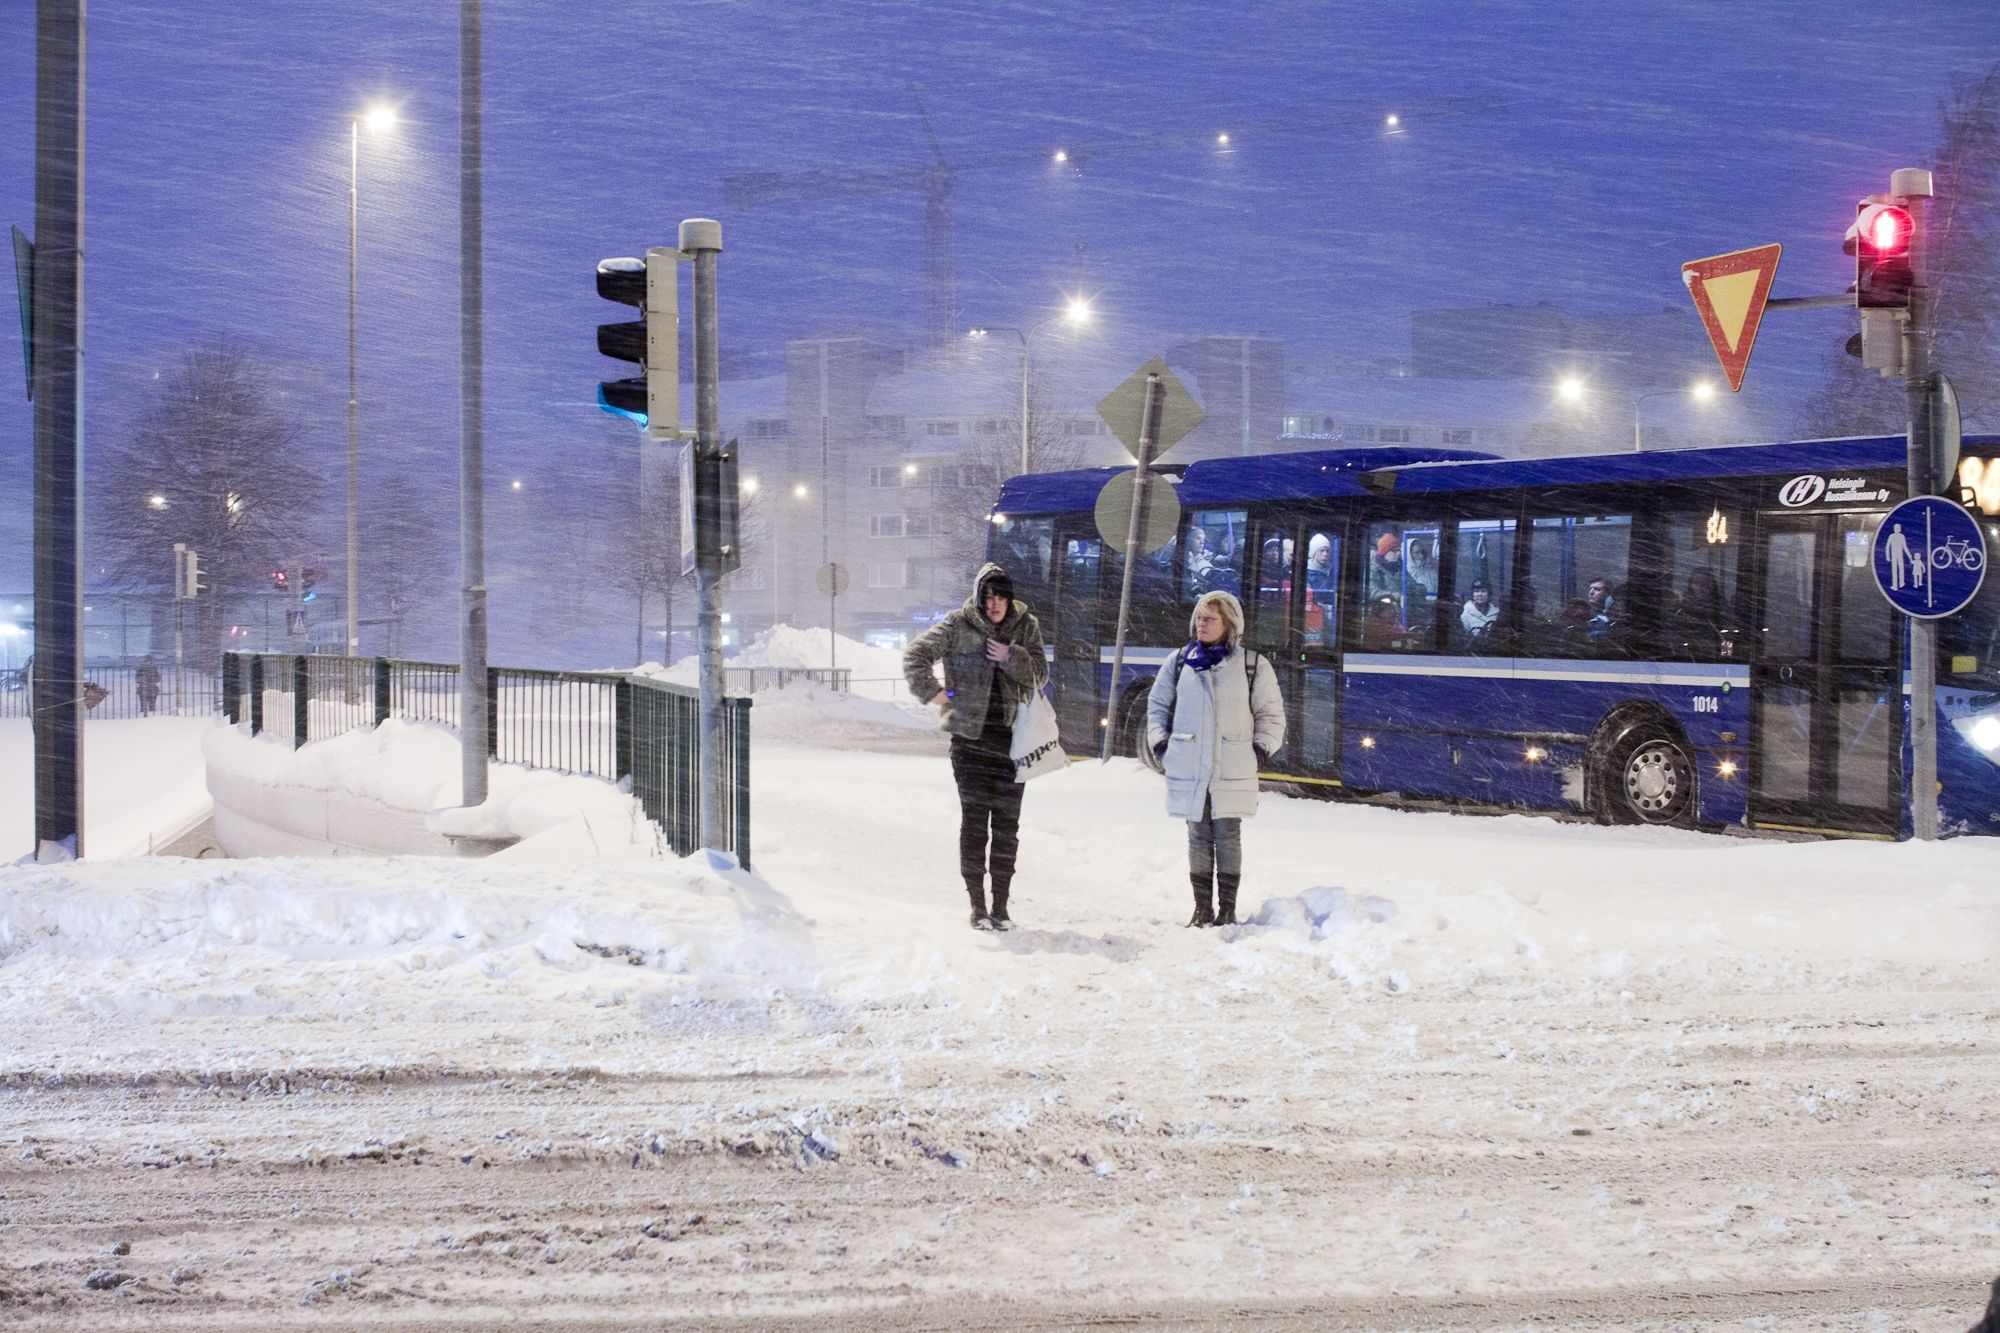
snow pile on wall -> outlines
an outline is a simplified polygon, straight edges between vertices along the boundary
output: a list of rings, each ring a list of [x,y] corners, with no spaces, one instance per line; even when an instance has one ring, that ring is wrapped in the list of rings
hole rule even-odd
[[[362,728],[295,750],[280,738],[220,726],[203,735],[203,747],[218,839],[233,856],[322,855],[349,853],[450,854],[453,836],[531,839],[582,819],[597,856],[651,855],[652,830],[629,793],[600,779],[496,763],[489,766],[489,800],[471,810],[457,809],[462,793],[460,741],[443,728],[391,719],[374,728]]]
[[[817,970],[805,924],[783,896],[722,860],[701,856],[643,866],[569,866],[558,888],[548,875],[528,875],[499,858],[233,861],[151,863],[134,861],[17,871],[0,880],[0,995],[34,999],[42,1015],[280,1017],[353,1022],[347,1041],[421,1050],[434,1023],[456,1024],[560,1025],[606,1003],[729,1003],[815,985]],[[205,1058],[226,1065],[230,1051],[213,1048]]]
[[[85,856],[91,860],[142,855],[208,813],[209,795],[203,783],[202,750],[203,738],[226,725],[217,717],[156,717],[135,719],[90,719],[83,727],[84,762],[83,823]],[[0,719],[0,865],[34,850],[33,733],[28,719]]]

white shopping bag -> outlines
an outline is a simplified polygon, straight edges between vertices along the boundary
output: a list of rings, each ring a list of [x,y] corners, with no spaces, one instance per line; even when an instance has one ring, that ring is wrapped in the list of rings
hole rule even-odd
[[[1059,728],[1054,708],[1045,695],[1037,691],[1018,707],[1014,722],[1010,751],[1016,782],[1023,782],[1060,770],[1067,765],[1067,757],[1061,746]]]

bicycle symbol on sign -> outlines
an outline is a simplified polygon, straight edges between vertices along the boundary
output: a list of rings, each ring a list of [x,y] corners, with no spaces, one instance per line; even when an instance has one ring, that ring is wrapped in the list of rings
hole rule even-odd
[[[1941,570],[1960,568],[1968,572],[1978,571],[1983,565],[1984,553],[1980,546],[1962,538],[1948,538],[1942,543],[1932,548],[1930,561],[1932,569]]]

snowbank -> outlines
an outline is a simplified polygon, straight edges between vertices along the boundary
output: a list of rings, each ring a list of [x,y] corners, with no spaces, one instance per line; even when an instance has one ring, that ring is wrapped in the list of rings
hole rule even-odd
[[[780,624],[755,637],[725,664],[731,668],[823,669],[829,666],[830,652],[838,668],[850,671],[855,682],[885,683],[902,679],[901,653],[872,646],[838,635],[831,635],[824,629],[802,629]],[[666,667],[659,663],[645,663],[632,673],[686,686],[698,685],[698,657],[689,655]],[[865,691],[879,697],[889,697],[884,691]]]
[[[654,837],[636,802],[627,792],[600,779],[496,763],[489,767],[488,801],[475,808],[458,808],[462,790],[460,741],[443,728],[391,719],[374,728],[361,728],[297,749],[269,734],[252,737],[245,730],[215,727],[202,738],[209,788],[214,794],[217,838],[232,855],[449,854],[455,837],[530,839],[569,826],[604,855],[650,855]]]

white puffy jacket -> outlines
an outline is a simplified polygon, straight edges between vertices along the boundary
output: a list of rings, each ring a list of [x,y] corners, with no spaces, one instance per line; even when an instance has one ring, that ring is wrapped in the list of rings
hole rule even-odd
[[[1283,745],[1286,723],[1282,695],[1271,662],[1260,654],[1253,687],[1248,677],[1244,650],[1240,645],[1205,673],[1186,666],[1178,652],[1156,676],[1148,702],[1148,743],[1157,749],[1162,739],[1168,741],[1164,759],[1169,816],[1197,821],[1211,799],[1215,818],[1242,818],[1255,814],[1258,791],[1258,751],[1271,756]]]

